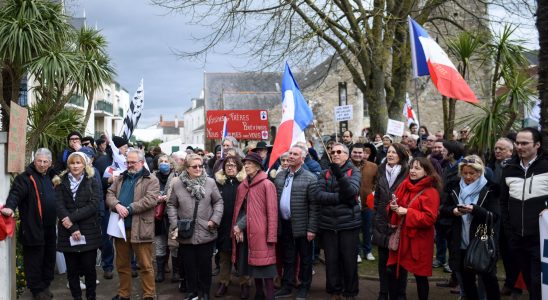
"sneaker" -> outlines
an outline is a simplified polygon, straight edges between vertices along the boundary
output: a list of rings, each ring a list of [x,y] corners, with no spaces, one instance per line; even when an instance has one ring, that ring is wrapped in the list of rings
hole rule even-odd
[[[86,288],[85,282],[84,284],[81,280],[80,282],[80,288],[81,290],[85,290]],[[66,287],[70,289],[70,288],[68,281],[66,286],[68,286]]]
[[[103,278],[108,280],[113,279],[113,272],[111,271],[104,271],[103,276]]]
[[[443,266],[444,264],[438,260],[434,260],[434,261],[432,265],[433,268],[438,268]]]
[[[292,296],[292,290],[289,288],[281,288],[280,290],[276,291],[274,296],[275,298],[276,299],[290,297]]]
[[[360,255],[358,253],[357,258],[357,263],[361,263],[362,261],[362,259]]]
[[[452,271],[448,264],[444,264],[443,267],[443,272],[446,273],[452,273]]]
[[[371,254],[373,253],[369,253],[366,255],[366,259],[370,261],[374,261],[375,259],[375,257]]]
[[[295,299],[296,300],[305,300],[307,299],[308,291],[307,289],[303,288],[302,288],[298,290],[297,295]]]

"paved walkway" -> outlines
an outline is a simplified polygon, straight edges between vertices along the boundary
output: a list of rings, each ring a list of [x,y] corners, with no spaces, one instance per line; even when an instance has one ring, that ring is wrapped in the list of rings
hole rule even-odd
[[[324,299],[328,299],[328,295],[325,292],[325,272],[324,265],[321,263],[315,266],[316,275],[314,275],[311,290],[309,296],[309,300]],[[105,281],[102,277],[102,270],[98,267],[97,272],[100,283],[97,288],[97,299],[104,300],[109,300],[116,294],[118,281],[115,273],[114,279]],[[167,281],[157,285],[158,300],[167,300],[182,299],[182,294],[177,291],[178,284]],[[362,279],[360,282],[360,292],[357,299],[362,299],[373,300],[377,299],[378,287],[378,280]],[[62,275],[56,274],[51,290],[54,295],[54,299],[71,299],[70,292],[67,286],[66,275]],[[434,281],[430,281],[430,299],[442,299],[446,300],[453,299],[458,299],[458,295],[453,295],[449,293],[449,289],[436,287]],[[219,299],[234,300],[239,299],[239,287],[235,284],[231,285],[226,296],[222,298],[217,298],[213,297],[215,291],[218,284],[218,277],[214,277],[211,295],[212,299]],[[133,291],[131,299],[142,299],[139,284],[139,278],[133,279]],[[416,286],[411,280],[408,286],[407,292],[408,299],[417,299],[416,290]],[[21,299],[28,300],[33,299],[28,291],[23,294]],[[254,289],[252,287],[252,297],[254,293]]]

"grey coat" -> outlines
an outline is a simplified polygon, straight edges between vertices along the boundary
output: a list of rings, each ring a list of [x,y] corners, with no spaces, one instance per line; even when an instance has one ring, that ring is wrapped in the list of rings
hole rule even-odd
[[[316,200],[317,192],[317,179],[316,175],[302,168],[301,168],[295,173],[291,189],[290,207],[291,213],[291,223],[294,237],[306,237],[307,232],[317,233],[318,227],[319,204]],[[289,169],[278,172],[274,182],[276,187],[278,198],[278,207],[280,207],[280,201],[285,184],[286,179],[289,173]]]
[[[178,240],[183,244],[204,244],[213,241],[217,238],[217,231],[210,231],[208,228],[208,221],[212,221],[219,226],[223,212],[223,201],[219,191],[215,182],[212,178],[207,178],[205,184],[205,197],[199,203],[194,229],[194,233],[191,238],[183,240]],[[177,228],[177,219],[187,218],[192,219],[196,201],[187,190],[180,179],[173,180],[172,189],[167,204],[167,210],[170,226],[170,232]]]

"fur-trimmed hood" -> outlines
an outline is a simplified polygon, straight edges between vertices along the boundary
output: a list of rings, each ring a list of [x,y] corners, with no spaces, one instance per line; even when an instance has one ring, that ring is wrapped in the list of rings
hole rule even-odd
[[[65,170],[58,175],[55,175],[52,180],[52,182],[55,187],[59,185],[62,181],[62,178],[69,175],[67,175],[69,171],[68,170]],[[89,178],[93,178],[95,175],[95,171],[93,166],[87,165],[86,166],[84,170],[84,171],[88,179]]]
[[[223,170],[221,169],[215,173],[215,179],[218,184],[223,185],[226,183],[227,177]],[[247,176],[243,167],[242,169],[238,174],[237,172],[236,178],[239,182],[243,182],[243,181]]]

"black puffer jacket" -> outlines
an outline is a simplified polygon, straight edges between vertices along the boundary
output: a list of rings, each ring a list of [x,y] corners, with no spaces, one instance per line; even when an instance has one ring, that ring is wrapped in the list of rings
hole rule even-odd
[[[58,231],[57,250],[63,252],[80,252],[93,250],[99,248],[102,243],[102,237],[98,209],[100,198],[100,184],[94,179],[93,174],[85,174],[86,176],[82,180],[77,190],[75,199],[73,199],[68,174],[63,174],[61,183],[56,187],[57,199],[57,215],[59,220]],[[69,239],[72,233],[79,230],[82,236],[85,236],[86,244],[84,245],[71,246]],[[61,220],[68,216],[74,226],[67,229],[63,226]]]
[[[457,179],[448,183],[445,188],[446,199],[443,200],[443,206],[440,207],[440,216],[450,220],[452,225],[449,231],[449,264],[452,270],[461,271],[461,261],[464,259],[460,250],[460,246],[462,237],[462,217],[453,215],[453,210],[457,207],[458,201],[458,196],[460,193],[460,180]],[[470,228],[469,234],[470,240],[473,238],[478,226],[486,223],[487,212],[493,213],[493,228],[495,231],[495,244],[498,245],[498,233],[497,231],[500,214],[500,208],[498,199],[500,191],[499,186],[493,183],[488,183],[480,192],[477,204],[473,206],[474,208],[471,214],[473,217]]]
[[[318,220],[319,208],[316,197],[317,195],[317,187],[318,179],[316,175],[307,170],[300,168],[294,175],[291,190],[290,206],[291,214],[291,224],[294,238],[301,237],[306,237],[307,232],[318,233]],[[280,201],[285,184],[286,179],[289,173],[289,169],[278,172],[274,183],[277,189],[278,201],[278,207],[280,207]],[[281,212],[277,215],[281,218]]]
[[[222,168],[215,174],[215,180],[223,201],[223,214],[218,229],[218,235],[216,243],[218,251],[228,252],[232,252],[232,240],[231,238],[232,222],[234,211],[234,206],[236,199],[236,195],[238,187],[242,181],[246,178],[246,174],[243,168],[235,177],[227,177]]]
[[[354,166],[350,160],[348,160],[341,168],[342,177],[338,178],[335,176],[331,167],[321,172],[318,182],[318,189],[317,200],[320,205],[319,227],[323,230],[343,230],[359,228],[361,225],[361,214],[358,199],[361,175],[359,170]],[[349,175],[349,169],[351,174]]]
[[[14,212],[17,207],[19,211],[21,223],[18,233],[18,239],[23,245],[30,246],[40,246],[45,244],[42,218],[40,214],[39,200],[42,208],[43,215],[52,215],[51,226],[55,226],[55,207],[53,191],[53,185],[51,181],[55,175],[54,168],[49,168],[45,176],[38,173],[32,162],[24,172],[18,175],[14,180],[7,198],[5,207],[12,209]],[[49,188],[52,192],[52,195],[44,196],[44,184],[50,184]],[[32,176],[36,183],[37,191],[29,176]],[[50,199],[51,197],[51,203],[43,203]],[[40,195],[40,200],[35,196]]]
[[[375,188],[374,201],[374,214],[372,220],[372,242],[377,245],[383,247],[387,247],[388,243],[388,239],[391,232],[388,227],[388,219],[386,211],[386,207],[391,200],[392,195],[403,180],[407,177],[408,169],[407,164],[402,165],[402,168],[391,188],[386,177],[386,162],[379,166],[377,176],[377,183]]]

